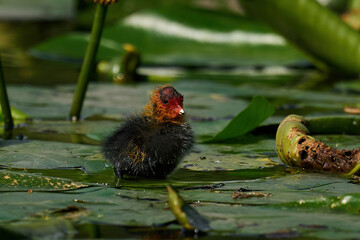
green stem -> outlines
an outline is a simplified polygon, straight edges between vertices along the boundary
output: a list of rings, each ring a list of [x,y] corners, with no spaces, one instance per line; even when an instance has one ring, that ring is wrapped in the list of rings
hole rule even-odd
[[[305,54],[318,68],[330,73],[352,75],[358,76],[360,69],[360,50],[359,46],[360,42],[360,36],[358,32],[346,24],[335,14],[315,0],[240,0],[242,8],[244,9],[245,13],[252,17],[262,21],[267,24],[287,39],[291,43]]]
[[[13,123],[13,119],[11,113],[10,106],[6,89],[6,86],[4,77],[2,69],[1,58],[0,61],[0,99],[2,112],[4,119],[4,123],[5,123],[4,127],[5,131],[9,131],[9,130],[13,129],[14,124]]]
[[[93,66],[95,62],[96,55],[100,41],[106,15],[107,7],[99,4],[97,5],[90,38],[82,66],[81,71],[79,75],[77,87],[74,96],[72,106],[70,112],[70,118],[73,122],[79,120],[82,107],[86,93],[87,88],[89,80],[90,73]]]

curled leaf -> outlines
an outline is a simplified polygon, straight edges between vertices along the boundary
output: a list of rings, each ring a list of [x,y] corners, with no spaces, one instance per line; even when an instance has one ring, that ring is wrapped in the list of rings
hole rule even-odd
[[[280,159],[288,165],[302,167],[308,169],[312,169],[329,172],[348,175],[356,173],[360,168],[360,148],[351,150],[339,149],[335,149],[328,146],[324,143],[316,139],[309,135],[309,131],[307,127],[308,122],[304,117],[296,115],[289,115],[279,125],[276,135],[276,149]]]

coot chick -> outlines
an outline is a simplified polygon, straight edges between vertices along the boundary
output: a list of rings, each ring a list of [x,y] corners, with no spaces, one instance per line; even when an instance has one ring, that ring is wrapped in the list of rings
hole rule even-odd
[[[139,115],[135,115],[128,118],[125,123],[107,138],[104,143],[102,151],[104,155],[114,166],[114,172],[119,178],[123,178],[124,174],[130,176],[140,176],[154,178],[164,178],[173,171],[182,159],[190,150],[193,145],[193,133],[189,124],[185,120],[185,113],[183,107],[183,96],[171,86],[167,85],[158,88],[154,90],[150,98],[150,102],[146,105],[143,112]]]

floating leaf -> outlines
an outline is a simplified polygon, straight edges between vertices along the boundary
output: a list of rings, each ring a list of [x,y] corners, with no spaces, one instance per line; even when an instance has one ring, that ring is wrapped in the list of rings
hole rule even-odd
[[[239,16],[227,15],[210,11],[178,7],[171,7],[143,10],[136,12],[129,16],[104,29],[97,58],[108,60],[121,56],[124,52],[123,43],[130,43],[137,47],[145,64],[158,64],[192,66],[217,65],[224,65],[228,66],[241,65],[263,64],[267,65],[296,63],[304,57],[290,46],[280,37],[261,24]],[[34,55],[45,58],[65,60],[65,61],[82,60],[88,40],[88,35],[76,32],[51,39],[36,46],[31,51]]]
[[[275,109],[265,98],[260,96],[255,96],[246,109],[239,113],[223,130],[218,133],[211,139],[204,141],[208,143],[211,142],[219,142],[228,140],[232,140],[245,134],[256,128],[258,126],[270,116],[274,113]]]
[[[33,174],[12,172],[8,171],[0,170],[0,191],[57,191],[72,190],[80,188],[87,187],[87,185],[82,184],[78,183],[65,179],[49,177],[45,176],[41,176]]]
[[[312,211],[314,209],[318,210],[321,209],[328,212],[344,212],[358,215],[360,211],[360,193],[355,193],[353,194],[345,194],[341,196],[323,196],[318,198],[310,199],[301,199],[295,202],[291,202],[275,205],[274,206],[275,208],[282,207],[293,208]]]
[[[286,237],[332,239],[357,239],[360,233],[356,208],[360,190],[358,182],[336,175],[309,172],[284,166],[276,155],[274,137],[253,134],[238,138],[236,143],[210,144],[197,144],[179,165],[177,170],[164,180],[148,179],[117,180],[110,164],[102,158],[99,146],[86,146],[79,136],[86,136],[96,139],[92,144],[97,144],[130,113],[139,112],[148,99],[148,93],[155,85],[147,83],[125,86],[97,83],[90,86],[84,109],[86,114],[95,116],[77,123],[65,122],[73,90],[71,86],[57,86],[53,88],[13,85],[9,88],[12,93],[14,106],[36,118],[41,119],[15,129],[16,135],[21,132],[30,139],[40,139],[44,141],[0,141],[0,161],[3,168],[17,168],[15,173],[28,172],[40,177],[55,177],[94,186],[67,191],[54,192],[50,190],[27,192],[26,188],[19,191],[7,190],[1,191],[0,220],[0,233],[4,227],[29,220],[38,220],[45,223],[60,215],[70,220],[76,231],[75,235],[61,236],[72,238],[94,237],[111,238],[119,237],[119,231],[127,238],[139,238],[141,233],[157,237],[159,232],[155,226],[173,220],[174,216],[168,208],[168,195],[164,188],[168,183],[180,190],[181,196],[202,216],[209,220],[213,231],[209,236],[218,239],[226,237],[243,238]],[[230,78],[211,75],[205,70],[201,79],[187,74],[187,79],[173,83],[185,97],[184,106],[196,136],[215,136],[240,110],[245,109],[253,95],[261,95],[277,104],[277,113],[262,124],[278,124],[284,116],[293,112],[317,116],[336,112],[341,117],[348,117],[342,112],[344,104],[360,102],[360,97],[350,92],[333,94],[332,89],[301,90],[297,88],[299,76],[294,76],[287,80],[271,74],[272,68],[259,71],[251,70],[249,76],[243,77],[235,74]],[[360,140],[359,135],[330,134],[315,137],[337,148],[349,148],[358,147]],[[271,193],[272,197],[259,197],[234,199],[230,196],[242,187],[257,193]],[[310,205],[312,201],[333,199],[336,204],[345,196],[352,196],[350,202],[341,208],[331,208],[331,204]],[[172,226],[168,229],[160,228],[160,233],[180,234],[180,226]],[[86,230],[76,227],[78,222],[93,226],[89,235],[83,235]],[[339,123],[338,129],[345,127],[343,120],[333,118],[332,130]],[[66,211],[71,211],[72,207],[86,210],[67,215]],[[351,129],[351,120],[347,120],[348,130],[358,131],[356,125]],[[258,72],[269,74],[273,79],[258,75]],[[306,201],[304,205],[298,206],[300,200]],[[61,234],[64,228],[54,229]],[[19,230],[27,227],[19,223]],[[62,144],[70,140],[74,144]],[[320,121],[313,125],[323,126]],[[355,115],[348,118],[356,121]],[[33,237],[40,239],[40,234]],[[321,132],[326,133],[325,127]]]
[[[102,158],[99,147],[95,146],[80,145],[68,143],[61,143],[29,140],[23,141],[14,141],[6,141],[0,149],[0,161],[3,166],[14,168],[41,169],[74,168],[80,169],[88,173],[94,173],[106,169],[108,166],[107,161]]]
[[[11,223],[7,225],[4,225],[4,228],[18,234],[22,234],[24,237],[32,239],[56,239],[60,238],[65,239],[71,238],[75,232],[74,228],[71,222],[67,220],[60,219],[52,219],[47,221],[39,220],[30,220]]]

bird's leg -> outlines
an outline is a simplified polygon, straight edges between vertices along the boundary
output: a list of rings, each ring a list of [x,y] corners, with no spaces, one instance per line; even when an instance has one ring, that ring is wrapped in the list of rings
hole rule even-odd
[[[114,170],[115,174],[118,178],[123,179],[123,173],[118,167],[114,166]]]

